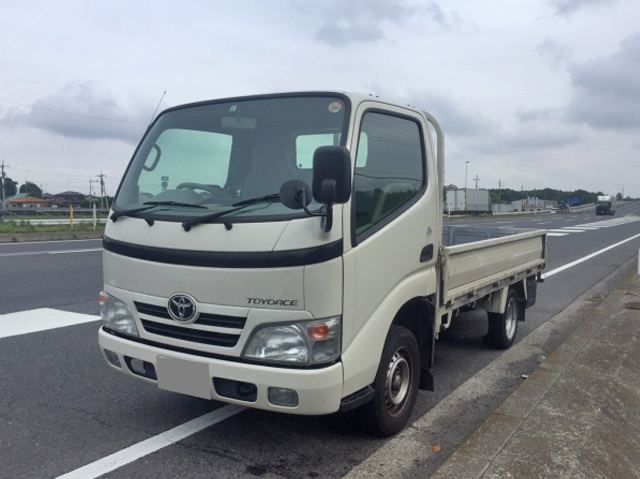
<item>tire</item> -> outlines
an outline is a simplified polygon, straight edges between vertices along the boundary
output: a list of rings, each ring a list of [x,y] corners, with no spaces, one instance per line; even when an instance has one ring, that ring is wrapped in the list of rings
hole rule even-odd
[[[489,329],[487,334],[483,339],[485,344],[496,349],[508,349],[514,342],[517,333],[518,323],[521,318],[521,308],[518,296],[514,289],[510,288],[508,294],[504,313],[488,313],[488,317]]]
[[[376,436],[386,437],[394,435],[403,429],[410,417],[417,398],[420,375],[420,355],[417,341],[413,333],[406,328],[396,325],[392,325],[387,337],[373,386],[375,391],[372,400],[358,408],[358,419],[362,428]]]

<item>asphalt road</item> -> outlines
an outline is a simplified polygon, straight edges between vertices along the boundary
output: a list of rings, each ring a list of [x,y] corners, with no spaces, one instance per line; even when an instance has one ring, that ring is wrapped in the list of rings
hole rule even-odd
[[[215,410],[225,411],[223,404],[170,393],[111,371],[104,362],[97,347],[98,321],[3,337],[4,321],[15,313],[39,316],[56,313],[98,315],[97,293],[102,287],[100,241],[0,244],[0,478],[99,477],[100,460],[147,440],[167,440],[163,433]],[[253,477],[276,478],[341,478],[389,440],[373,439],[360,432],[347,415],[300,417],[245,410],[196,433],[142,457],[100,477],[115,478],[204,478]],[[547,280],[538,287],[538,301],[519,328],[518,341],[556,315],[593,287],[603,296],[616,285],[611,274],[634,258],[640,247],[640,202],[620,208],[614,217],[596,216],[592,213],[520,217],[497,217],[475,220],[458,220],[457,224],[550,229]],[[421,391],[413,419],[422,416],[502,354],[486,348],[481,341],[487,326],[482,313],[457,318],[459,324],[437,342],[435,367],[436,393]],[[498,388],[472,403],[463,416],[444,414],[424,439],[427,444],[454,444],[467,437],[537,364],[535,358],[528,357],[506,369]],[[570,331],[549,338],[540,348],[551,351]],[[447,458],[445,451],[424,468],[426,475]],[[558,269],[614,245],[618,245],[564,270]],[[73,471],[90,464],[96,466],[90,476],[86,468],[73,477]]]

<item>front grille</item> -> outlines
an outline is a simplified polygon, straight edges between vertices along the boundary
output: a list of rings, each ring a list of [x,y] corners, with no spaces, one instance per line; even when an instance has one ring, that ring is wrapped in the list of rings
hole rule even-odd
[[[236,345],[239,339],[239,335],[234,335],[202,330],[164,324],[146,320],[141,320],[144,329],[148,332],[154,334],[181,340],[211,345],[227,347],[232,347]]]
[[[172,319],[166,307],[137,302],[134,303],[138,312],[146,315],[158,317],[166,319]]]
[[[231,328],[238,329],[243,329],[246,321],[246,317],[240,317],[206,313],[200,313],[198,320],[194,324],[206,326]],[[138,302],[134,302],[135,305],[138,312],[146,315],[166,319],[172,319],[166,307]]]

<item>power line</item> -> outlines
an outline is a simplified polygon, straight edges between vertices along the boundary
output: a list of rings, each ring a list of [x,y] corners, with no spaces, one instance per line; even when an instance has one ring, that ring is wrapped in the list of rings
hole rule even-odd
[[[20,103],[6,100],[0,98],[0,102],[12,104],[29,108],[35,109],[62,114],[97,120],[104,121],[147,125],[147,123],[143,122],[127,120],[122,120],[106,118],[92,116],[58,110],[30,105]]]

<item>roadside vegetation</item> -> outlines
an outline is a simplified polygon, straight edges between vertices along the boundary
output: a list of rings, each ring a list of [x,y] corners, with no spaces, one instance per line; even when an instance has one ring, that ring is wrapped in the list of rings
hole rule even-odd
[[[32,224],[25,220],[6,219],[0,223],[0,234],[5,233],[35,233],[58,232],[70,232],[93,231],[93,223],[75,223],[72,227],[67,224],[49,225]],[[96,231],[104,231],[104,219],[103,222],[96,225]]]

